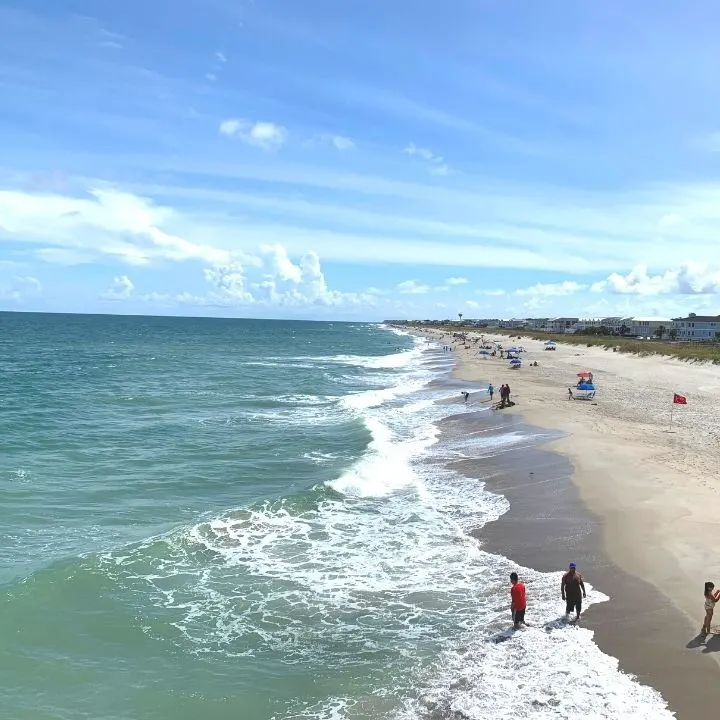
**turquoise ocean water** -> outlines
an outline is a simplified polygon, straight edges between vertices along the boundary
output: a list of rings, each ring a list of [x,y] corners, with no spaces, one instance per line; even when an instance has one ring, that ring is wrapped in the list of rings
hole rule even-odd
[[[446,469],[443,461],[494,453],[532,439],[511,433],[439,444],[436,422],[450,414],[485,410],[435,402],[449,395],[442,383],[452,359],[432,345],[376,325],[167,318],[0,314],[0,498],[2,517],[0,560],[2,719],[21,720],[96,718],[106,720],[341,718],[494,718],[517,709],[541,717],[571,717],[590,708],[600,717],[669,718],[659,695],[618,672],[615,660],[599,653],[588,630],[538,627],[499,644],[496,635],[507,627],[507,573],[515,567],[509,559],[484,553],[467,532],[499,517],[508,508],[505,499]],[[557,616],[556,576],[525,570],[539,613]],[[575,673],[573,694],[556,692],[569,668]],[[518,672],[531,689],[517,697]]]

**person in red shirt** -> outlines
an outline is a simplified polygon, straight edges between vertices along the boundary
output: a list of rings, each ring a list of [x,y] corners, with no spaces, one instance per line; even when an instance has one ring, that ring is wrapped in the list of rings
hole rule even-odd
[[[527,626],[525,621],[526,601],[526,589],[524,584],[520,582],[516,572],[511,572],[510,579],[512,584],[510,592],[511,596],[511,610],[514,627],[515,630],[519,629],[521,625]]]

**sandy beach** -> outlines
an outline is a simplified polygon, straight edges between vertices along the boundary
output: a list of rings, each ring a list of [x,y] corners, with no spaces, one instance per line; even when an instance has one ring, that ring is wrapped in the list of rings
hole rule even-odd
[[[468,383],[469,405],[489,406],[483,383],[510,384],[514,406],[494,412],[520,416],[523,422],[563,434],[543,447],[570,460],[569,476],[580,504],[595,519],[603,552],[621,573],[607,567],[601,586],[615,601],[590,613],[601,647],[620,658],[623,668],[646,678],[666,695],[680,718],[700,716],[703,712],[689,684],[700,691],[717,676],[720,638],[712,635],[703,643],[696,638],[703,616],[702,585],[708,578],[720,585],[720,567],[714,549],[720,506],[719,448],[720,418],[716,412],[720,398],[720,372],[716,367],[656,357],[640,358],[592,347],[559,344],[554,352],[545,351],[542,342],[526,339],[511,341],[506,336],[487,334],[485,339],[524,347],[522,368],[514,370],[501,358],[477,357],[478,344],[455,342],[452,349],[457,361],[455,377]],[[591,370],[598,390],[594,400],[568,400],[568,387],[574,386],[578,370]],[[525,545],[518,544],[519,559],[534,567],[543,564],[536,547],[548,548],[549,538],[538,542],[536,522]],[[444,344],[453,342],[449,334],[421,331]],[[518,492],[499,487],[517,509]],[[673,393],[685,394],[688,404],[672,406]],[[496,532],[506,544],[508,533],[499,522]],[[527,484],[522,492],[537,495]]]

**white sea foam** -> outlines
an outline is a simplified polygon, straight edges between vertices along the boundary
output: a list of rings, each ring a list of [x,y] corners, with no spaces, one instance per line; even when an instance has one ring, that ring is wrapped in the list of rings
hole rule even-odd
[[[301,501],[285,500],[232,512],[158,539],[108,566],[117,579],[150,594],[172,619],[168,628],[149,621],[145,632],[179,644],[185,652],[259,657],[272,656],[320,672],[347,673],[347,678],[364,678],[367,695],[336,695],[313,703],[299,701],[275,715],[276,720],[308,718],[334,720],[370,717],[404,720],[486,719],[517,715],[544,718],[644,718],[660,720],[671,717],[660,695],[618,671],[616,660],[600,653],[590,631],[560,623],[559,575],[518,568],[507,558],[483,552],[467,531],[497,518],[509,508],[506,498],[487,492],[481,482],[462,477],[435,461],[437,430],[432,421],[464,407],[434,404],[438,391],[418,390],[432,375],[417,354],[415,361],[396,369],[394,385],[384,388],[373,387],[337,402],[338,413],[360,417],[373,437],[366,454],[337,478]],[[453,450],[456,456],[477,457],[531,442],[531,436],[510,432],[506,437],[483,433],[458,439]],[[507,575],[517,569],[528,583],[530,630],[509,635]],[[592,588],[589,603],[608,600]]]

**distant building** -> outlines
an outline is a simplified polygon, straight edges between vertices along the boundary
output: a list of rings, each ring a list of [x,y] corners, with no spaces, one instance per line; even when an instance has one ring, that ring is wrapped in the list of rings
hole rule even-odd
[[[625,323],[629,328],[629,335],[642,338],[649,338],[656,337],[656,333],[660,327],[665,329],[665,336],[673,327],[673,320],[669,318],[653,317],[633,317],[625,319]]]
[[[566,333],[573,332],[572,328],[577,325],[580,319],[577,317],[572,318],[568,317],[561,317],[550,319],[547,324],[546,329],[556,333]]]
[[[511,319],[509,320],[500,320],[498,326],[498,327],[506,329],[521,329],[526,327],[529,322],[525,319]]]
[[[707,316],[691,315],[684,318],[677,318],[672,321],[672,326],[677,332],[677,339],[688,341],[700,341],[704,342],[716,340],[720,330],[720,315],[714,316]]]

